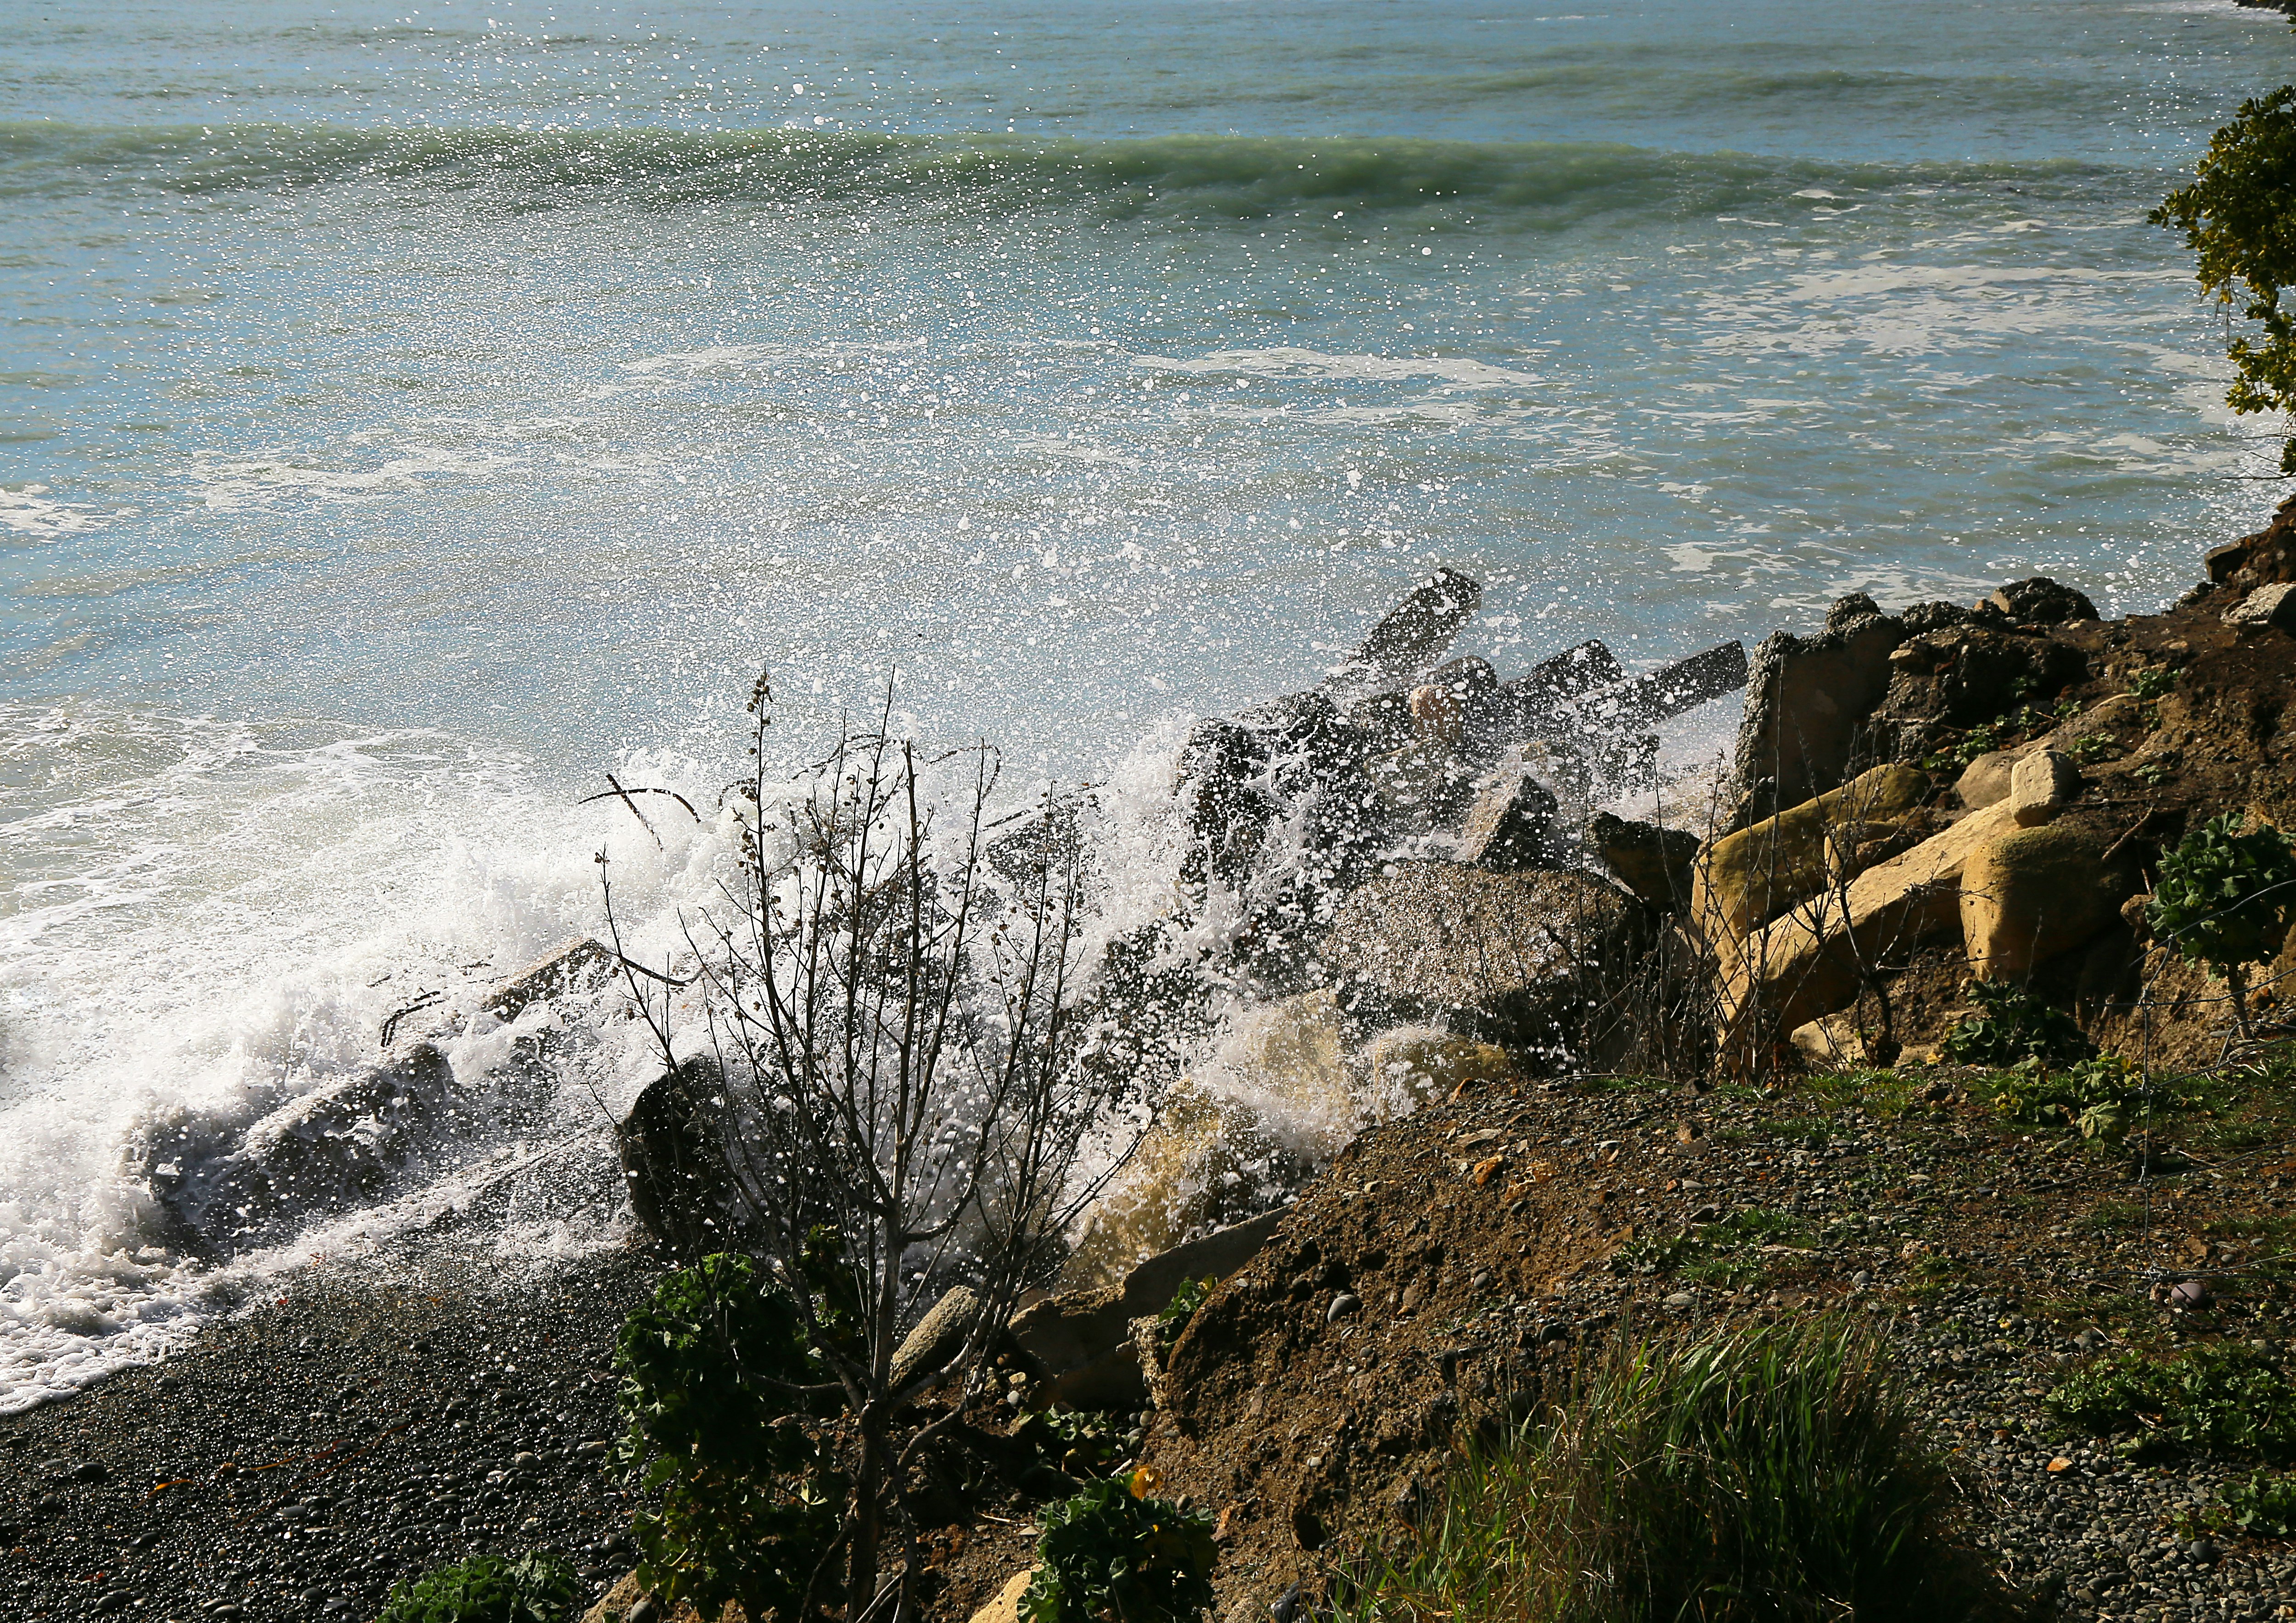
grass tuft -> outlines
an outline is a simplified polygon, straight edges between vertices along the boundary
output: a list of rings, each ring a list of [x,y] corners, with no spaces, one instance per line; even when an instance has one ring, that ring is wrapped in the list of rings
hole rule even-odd
[[[1619,1344],[1584,1373],[1570,1395],[1532,1424],[1464,1457],[1439,1508],[1423,1522],[1413,1545],[1395,1553],[1365,1553],[1336,1573],[1332,1594],[1337,1623],[1785,1623],[1851,1618],[1867,1623],[1966,1623],[2021,1615],[2016,1600],[1958,1540],[1962,1504],[1955,1480],[1921,1436],[1884,1348],[1874,1333],[1832,1316],[1707,1336]]]

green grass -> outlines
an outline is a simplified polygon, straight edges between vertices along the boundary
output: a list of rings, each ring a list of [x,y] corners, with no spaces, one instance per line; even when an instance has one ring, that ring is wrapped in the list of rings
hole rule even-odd
[[[2189,1452],[2218,1457],[2258,1458],[2275,1463],[2296,1461],[2296,1383],[2278,1359],[2235,1342],[2193,1344],[2166,1357],[2130,1350],[2092,1360],[2064,1378],[2046,1401],[2061,1420],[2098,1436],[2120,1436],[2124,1453],[2150,1455]]]
[[[1464,1457],[1439,1504],[1398,1549],[1363,1552],[1338,1567],[1331,1592],[1336,1623],[1767,1623],[1853,1618],[1864,1623],[1961,1623],[2020,1615],[2013,1599],[1961,1545],[1961,1496],[1947,1467],[1919,1432],[1885,1347],[1867,1331],[1824,1316],[1796,1324],[1735,1330],[1703,1339],[1620,1342],[1585,1370],[1568,1396],[1528,1426]]]
[[[1790,1215],[1755,1207],[1735,1211],[1714,1223],[1695,1225],[1681,1234],[1668,1239],[1647,1235],[1627,1242],[1611,1259],[1614,1271],[1630,1274],[1677,1274],[1695,1283],[1733,1288],[1756,1283],[1764,1275],[1759,1247],[1768,1244],[1804,1246],[1809,1243],[1809,1225]]]

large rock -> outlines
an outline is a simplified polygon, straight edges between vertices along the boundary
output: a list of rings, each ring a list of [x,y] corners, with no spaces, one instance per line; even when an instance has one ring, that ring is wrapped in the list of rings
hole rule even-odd
[[[490,993],[482,1006],[497,1019],[511,1021],[536,1002],[549,1000],[602,979],[616,964],[616,955],[594,939],[582,938],[561,947],[531,965],[499,983]]]
[[[2296,584],[2277,584],[2257,587],[2222,617],[2225,624],[2244,631],[2276,629],[2296,635]]]
[[[618,1151],[634,1215],[649,1235],[673,1256],[685,1261],[726,1249],[745,1224],[748,1212],[726,1152],[724,1082],[713,1061],[699,1055],[663,1075],[641,1092],[628,1116],[615,1127]]]
[[[1591,639],[1539,662],[1528,672],[1504,685],[1503,693],[1513,708],[1512,725],[1520,738],[1573,730],[1570,718],[1578,704],[1592,693],[1613,687],[1626,680],[1626,671],[1604,643]]]
[[[1062,1291],[1021,1311],[1010,1324],[1013,1339],[1053,1377],[1053,1397],[1077,1407],[1134,1409],[1147,1400],[1148,1388],[1129,1334],[1132,1321],[1160,1312],[1185,1282],[1210,1277],[1224,1279],[1250,1260],[1288,1213],[1288,1208],[1278,1208],[1151,1257],[1134,1266],[1115,1286]]]
[[[265,1114],[242,1131],[181,1110],[141,1124],[123,1151],[124,1170],[146,1180],[174,1242],[201,1251],[226,1252],[279,1239],[316,1219],[376,1201],[404,1174],[422,1165],[448,1129],[454,1106],[453,1070],[441,1050],[424,1043],[395,1060],[313,1090]]]
[[[2083,594],[2047,578],[2038,577],[2005,585],[1984,600],[1986,604],[2012,620],[2031,624],[2058,624],[2078,620],[2094,620],[2099,618],[2093,602]]]
[[[1324,962],[1338,983],[1342,1002],[1359,1017],[1386,1022],[1438,1024],[1512,1048],[1575,1052],[1591,1006],[1603,1003],[1616,972],[1631,951],[1640,910],[1620,891],[1582,873],[1494,873],[1449,862],[1406,863],[1350,894],[1341,906],[1324,947]]]
[[[1627,727],[1641,727],[1664,721],[1748,685],[1751,668],[1743,644],[1734,641],[1668,664],[1636,680],[1595,696],[1584,709],[1598,721]]]
[[[1018,1623],[1020,1602],[1034,1578],[1036,1570],[1032,1567],[1015,1575],[1004,1584],[995,1596],[974,1611],[968,1623]]]
[[[1417,586],[1369,631],[1342,665],[1330,674],[1324,685],[1331,693],[1368,689],[1410,677],[1431,668],[1480,603],[1480,583],[1453,570],[1440,569]]]
[[[1509,763],[1479,782],[1456,839],[1457,856],[1464,862],[1497,872],[1561,866],[1563,859],[1562,841],[1556,825],[1557,804],[1554,796],[1520,760]]]
[[[2107,857],[2118,837],[2111,831],[2065,820],[2046,826],[2009,828],[1973,849],[1961,874],[1958,906],[1964,941],[1972,972],[1988,980],[2023,977],[2036,965],[2086,943],[2119,920],[2120,907],[2138,888],[2134,865],[2124,857]],[[2003,807],[2015,819],[2014,794]]]
[[[1669,914],[1680,912],[1690,900],[1693,868],[1702,842],[1689,831],[1626,820],[1603,811],[1588,820],[1586,845],[1632,890],[1648,904]]]
[[[1890,655],[1906,637],[1900,622],[1874,612],[1869,599],[1844,599],[1833,607],[1825,632],[1808,640],[1780,631],[1763,642],[1752,655],[1747,683],[1747,701],[1736,747],[1735,772],[1749,820],[1771,816],[1778,807],[1797,805],[1842,783],[1858,728],[1890,688]]]
[[[1353,1137],[1366,1120],[1342,1057],[1342,1016],[1334,994],[1321,990],[1274,1003],[1235,1017],[1212,1052],[1169,1090],[1120,1176],[1090,1209],[1062,1277],[1070,1286],[1097,1285],[1120,1278],[1142,1258],[1171,1249],[1190,1236],[1261,1209]]]
[[[1713,842],[1696,860],[1692,873],[1690,923],[1710,947],[1718,949],[1833,883],[1854,865],[1857,850],[1882,833],[1898,829],[1922,807],[1931,791],[1930,779],[1912,766],[1892,764],[1873,768],[1850,783]]]
[[[981,1299],[971,1288],[960,1285],[950,1288],[909,1333],[896,1350],[888,1373],[891,1390],[898,1393],[922,1376],[939,1371],[961,1352],[980,1316]]]
[[[2026,755],[2012,769],[2007,799],[2013,820],[2021,827],[2033,827],[2051,821],[2079,793],[2082,779],[2079,766],[2070,757],[2057,750],[2043,749]]]
[[[1785,1032],[1849,1004],[1858,994],[1864,975],[1930,940],[1955,933],[1960,925],[1960,888],[1964,867],[1975,853],[2015,825],[2005,803],[1977,811],[1903,854],[1859,873],[1841,891],[1824,890],[1720,954],[1716,997],[1726,1042],[1736,1045],[1766,1032]]]

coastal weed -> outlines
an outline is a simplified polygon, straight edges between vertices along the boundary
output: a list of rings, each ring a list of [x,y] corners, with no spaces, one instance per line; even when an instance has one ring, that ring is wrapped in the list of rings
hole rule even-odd
[[[2046,1063],[2075,1062],[2089,1056],[2091,1046],[2073,1018],[2012,983],[1973,980],[1965,989],[1977,1008],[1951,1029],[1939,1045],[1940,1056],[1954,1063],[1992,1068],[2007,1067],[2030,1058]]]
[[[618,1339],[614,1363],[622,1379],[618,1402],[628,1430],[619,1455],[645,1491],[660,1494],[660,1508],[636,1516],[640,1583],[671,1607],[689,1601],[706,1617],[735,1601],[749,1618],[793,1617],[805,1608],[813,1578],[836,1533],[844,1487],[830,1445],[807,1420],[807,1390],[826,1381],[816,1357],[805,1343],[796,1302],[745,1257],[720,1253],[665,1277],[651,1304],[630,1316]]]
[[[1215,1558],[1212,1521],[1207,1515],[1152,1496],[1156,1475],[1144,1467],[1126,1478],[1111,1478],[1091,1483],[1074,1497],[1047,1508],[1037,1549],[1037,1567],[1017,1608],[1022,1623],[1186,1623],[1209,1609],[1214,1597],[1210,1575]]]
[[[2060,1419],[2096,1435],[2133,1434],[2122,1446],[2123,1453],[2145,1454],[2183,1449],[2205,1455],[2261,1458],[2270,1463],[2296,1460],[2296,1391],[2281,1363],[2263,1352],[2234,1343],[2199,1343],[2162,1359],[2132,1350],[2094,1360],[2064,1378],[2045,1402]]]
[[[2162,856],[2147,918],[2155,938],[2177,949],[2188,962],[2202,963],[2226,980],[2233,1000],[2236,1023],[2244,1036],[2250,1031],[2244,984],[2246,966],[2269,958],[2278,950],[2296,914],[2296,848],[2281,831],[2267,824],[2243,833],[2242,812],[2234,810],[2210,820]]]
[[[1706,1623],[1749,1623],[1783,1618],[1855,1617],[1866,1623],[1962,1623],[2014,1615],[2011,1596],[1959,1543],[1959,1493],[1944,1463],[1923,1438],[1881,1338],[1836,1315],[1792,1324],[1742,1328],[1702,1338],[1620,1341],[1585,1368],[1561,1401],[1494,1442],[1472,1447],[1406,1545],[1363,1548],[1335,1572],[1331,1601],[1337,1623],[1395,1623],[1440,1617],[1453,1623],[1620,1623],[1625,1619],[1696,1618]]]
[[[571,1616],[580,1592],[576,1573],[563,1558],[551,1552],[537,1552],[513,1559],[482,1553],[395,1586],[376,1623],[560,1623]]]

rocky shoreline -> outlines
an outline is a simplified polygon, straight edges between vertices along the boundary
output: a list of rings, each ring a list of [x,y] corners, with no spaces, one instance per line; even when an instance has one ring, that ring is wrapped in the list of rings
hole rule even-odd
[[[2046,1406],[2056,1380],[2104,1349],[2235,1343],[2280,1360],[2291,1332],[2296,1050],[2234,1039],[2221,989],[2151,937],[2142,904],[2163,849],[2221,811],[2296,827],[2296,502],[2265,531],[2210,554],[2207,580],[2163,613],[2104,622],[2079,594],[2045,579],[2011,583],[1972,606],[1841,602],[1821,632],[1702,652],[1635,681],[1595,643],[1510,679],[1447,645],[1475,609],[1475,583],[1447,571],[1425,583],[1317,687],[1199,729],[1179,763],[1180,912],[1232,910],[1220,947],[1168,974],[1155,930],[1110,947],[1092,1052],[1168,1100],[1128,1181],[1101,1203],[1052,1294],[1011,1321],[988,1389],[920,1400],[966,1407],[906,1493],[929,1548],[929,1615],[966,1618],[1026,1570],[1037,1507],[1085,1467],[1048,1411],[1080,1410],[1218,1523],[1221,1623],[1289,1622],[1351,1548],[1409,1537],[1464,1439],[1516,1417],[1608,1336],[1835,1309],[1864,1316],[1898,1350],[1970,1495],[1969,1536],[2034,1603],[2070,1617],[2170,1620],[2296,1617],[2290,1545],[2210,1532],[2194,1514],[2231,1464],[2130,1454],[2073,1434]],[[171,1359],[0,1425],[0,1595],[25,1618],[367,1618],[393,1582],[480,1549],[569,1553],[609,1623],[631,1612],[628,1491],[611,1469],[613,1334],[665,1266],[641,1249],[513,1270],[444,1225],[357,1264],[322,1262]],[[246,1124],[160,1123],[129,1152],[185,1246],[226,1246],[250,1209],[356,1201],[422,1158],[426,1135],[469,1107],[433,1048],[414,1045],[326,1096]],[[2014,982],[2144,1079],[2141,1117],[2088,1127],[2021,1102],[2005,1074],[1942,1062],[1939,1043],[1972,1013],[1971,978]],[[714,1217],[681,1076],[651,1088],[618,1135],[634,1209],[669,1251]],[[1638,823],[1600,807],[1656,784],[1656,724],[1743,684],[1749,694],[1735,759],[1703,804]],[[587,944],[494,993],[498,1017],[597,986],[610,955]],[[1219,1053],[1253,1087],[1210,1085],[1192,1053],[1214,984],[1246,1008]],[[2258,972],[2256,1018],[2284,1043],[2295,933]],[[488,1107],[513,1120],[551,1053],[537,1029]],[[1219,1282],[1168,1346],[1152,1316],[1200,1275]],[[2206,1081],[2155,1105],[2154,1070]]]

